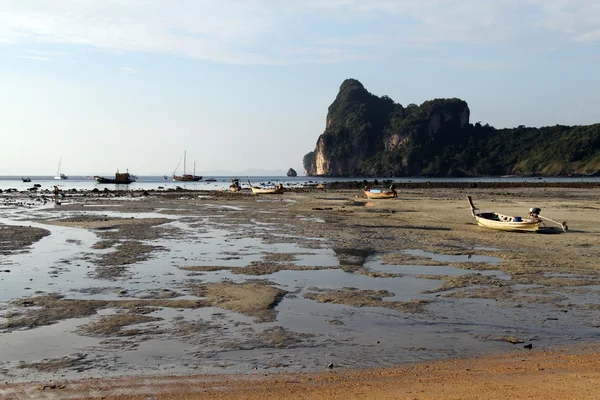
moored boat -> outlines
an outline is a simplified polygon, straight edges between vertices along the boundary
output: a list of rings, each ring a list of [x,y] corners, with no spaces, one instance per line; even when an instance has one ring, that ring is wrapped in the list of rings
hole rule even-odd
[[[280,183],[276,185],[270,186],[266,186],[262,187],[258,186],[253,186],[251,182],[248,179],[248,182],[253,193],[254,194],[281,194],[284,192],[284,188],[282,184]]]
[[[22,182],[31,182],[31,179],[27,177],[27,178],[22,177]]]
[[[391,199],[397,197],[396,187],[393,183],[390,187],[384,188],[376,188],[370,189],[365,186],[364,192],[365,196],[369,199]]]
[[[135,182],[135,179],[128,173],[130,172],[123,173],[119,173],[118,170],[115,174],[115,178],[114,179],[110,178],[106,178],[98,176],[95,177],[98,184],[129,184]]]
[[[57,175],[55,176],[54,177],[55,180],[65,180],[69,178],[65,175],[66,174],[60,172],[62,159],[60,156],[59,161],[59,162],[57,170]]]
[[[517,232],[540,232],[552,230],[552,227],[545,226],[544,220],[550,221],[560,225],[565,233],[568,229],[566,222],[560,223],[544,217],[540,217],[541,209],[536,207],[529,210],[528,217],[524,218],[517,216],[513,216],[502,214],[495,212],[483,211],[474,206],[471,196],[467,196],[471,211],[479,226],[492,229]]]
[[[177,176],[173,176],[172,179],[174,181],[182,181],[186,182],[189,181],[198,181],[202,180],[202,176],[197,176],[189,174],[183,174],[185,175]]]
[[[232,179],[232,183],[229,187],[229,190],[233,192],[236,192],[241,190],[241,186],[238,178],[234,178]]]
[[[175,175],[176,171],[179,166],[179,163],[178,165],[173,173],[172,180],[175,181],[182,181],[187,182],[194,181],[198,181],[202,180],[202,176],[196,176],[195,173],[195,161],[194,164],[194,173],[192,174],[186,174],[186,151],[184,151],[183,161],[184,161],[183,175]],[[181,159],[180,162],[181,164]]]

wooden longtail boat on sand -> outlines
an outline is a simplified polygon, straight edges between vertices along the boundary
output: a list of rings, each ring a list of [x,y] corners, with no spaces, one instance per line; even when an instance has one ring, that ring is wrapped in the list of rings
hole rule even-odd
[[[396,185],[393,183],[388,187],[380,186],[370,189],[365,185],[364,192],[365,196],[369,199],[391,199],[397,197]]]
[[[523,232],[537,232],[542,233],[552,231],[553,227],[548,227],[544,225],[544,220],[556,223],[561,226],[563,232],[567,232],[568,228],[565,222],[560,223],[544,217],[540,217],[541,208],[530,208],[527,218],[522,218],[518,216],[510,216],[494,212],[482,211],[474,206],[471,196],[467,196],[471,211],[479,226],[497,230]]]
[[[281,194],[284,192],[284,188],[282,184],[278,184],[275,186],[271,186],[263,187],[253,186],[251,182],[248,179],[248,182],[253,193],[254,194]]]
[[[364,193],[368,199],[391,199],[397,197],[397,192],[393,189],[364,189]]]

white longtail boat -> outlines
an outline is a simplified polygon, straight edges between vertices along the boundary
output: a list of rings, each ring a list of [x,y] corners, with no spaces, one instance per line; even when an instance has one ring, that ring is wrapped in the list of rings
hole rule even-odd
[[[282,184],[279,184],[275,186],[267,186],[265,187],[253,186],[249,179],[248,182],[253,193],[254,194],[281,194],[284,192],[284,188]]]
[[[539,232],[552,230],[552,228],[544,226],[544,219],[560,225],[563,231],[566,232],[568,228],[565,222],[559,223],[548,218],[540,217],[541,208],[530,208],[527,218],[522,218],[518,216],[511,216],[502,214],[495,212],[482,211],[474,206],[471,196],[467,196],[471,211],[479,226],[487,228],[506,231],[527,232]]]

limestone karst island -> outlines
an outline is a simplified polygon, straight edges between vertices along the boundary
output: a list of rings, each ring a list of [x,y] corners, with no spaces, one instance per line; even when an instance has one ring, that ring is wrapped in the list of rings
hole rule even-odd
[[[329,107],[324,132],[319,136],[314,150],[304,156],[304,175],[317,176],[429,176],[446,177],[516,175],[575,176],[600,176],[600,124],[581,126],[567,126],[559,125],[536,128],[523,126],[499,129],[479,122],[471,124],[468,103],[458,98],[429,100],[420,105],[410,104],[404,107],[386,96],[379,97],[367,91],[357,79],[347,79],[342,84],[335,100]]]

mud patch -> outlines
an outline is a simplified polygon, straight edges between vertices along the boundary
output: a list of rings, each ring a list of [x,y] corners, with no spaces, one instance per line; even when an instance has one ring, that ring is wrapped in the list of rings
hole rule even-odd
[[[518,337],[513,336],[499,335],[479,335],[475,336],[477,339],[491,341],[504,342],[512,344],[519,344],[524,343],[525,340]]]
[[[106,249],[110,248],[114,246],[118,243],[116,240],[102,240],[100,241],[95,243],[92,247],[94,249]]]
[[[67,369],[79,372],[94,368],[94,360],[88,359],[86,354],[78,353],[54,359],[45,359],[38,362],[33,362],[29,363],[20,361],[16,367],[22,369],[26,368],[29,369],[34,369],[40,372],[57,372],[61,370]]]
[[[99,236],[106,240],[120,240],[124,239],[139,240],[151,240],[164,239],[168,238],[173,239],[181,237],[183,233],[181,229],[171,226],[165,227],[157,226],[170,221],[166,219],[145,219],[141,220],[138,220],[134,223],[119,225],[117,230],[105,230],[97,233]]]
[[[161,289],[163,290],[152,290],[147,292],[141,293],[138,297],[138,298],[143,299],[168,299],[182,296],[184,295],[173,290],[165,289]]]
[[[285,262],[289,263],[293,262],[297,260],[297,256],[296,254],[288,253],[266,253],[263,257],[263,261],[266,263],[280,263]]]
[[[144,244],[136,241],[127,241],[119,244],[114,252],[110,252],[101,255],[93,262],[100,266],[120,266],[129,264],[133,264],[138,262],[147,260],[152,252],[157,251],[164,251],[165,247]],[[111,277],[109,274],[105,277]],[[113,276],[118,278],[118,275]]]
[[[416,275],[416,278],[425,279],[442,280],[446,281],[439,287],[432,290],[423,291],[422,293],[435,293],[465,287],[476,285],[479,286],[493,286],[497,287],[508,286],[513,284],[509,281],[479,274],[467,274],[463,275],[454,276],[442,275]]]
[[[577,286],[583,286],[596,285],[599,280],[595,272],[593,276],[587,277],[575,276],[567,274],[566,276],[548,276],[546,271],[538,271],[540,272],[535,272],[515,274],[513,277],[514,281],[521,284],[532,285],[539,285],[556,287]]]
[[[23,252],[27,251],[29,246],[46,236],[50,235],[50,231],[40,228],[21,226],[14,226],[0,225],[0,255],[9,255],[18,252]]]
[[[173,321],[173,325],[172,334],[180,338],[185,341],[192,342],[196,340],[198,336],[213,330],[222,329],[217,325],[207,321],[186,321],[182,319],[177,319]]]
[[[115,336],[132,336],[147,333],[151,333],[155,334],[159,333],[155,328],[150,330],[137,328],[138,329],[121,329],[127,326],[161,320],[161,318],[146,316],[148,315],[128,314],[116,314],[114,315],[102,316],[99,320],[83,326],[79,328],[79,332],[84,334],[98,337]]]
[[[236,312],[256,318],[257,322],[266,322],[275,320],[276,313],[274,308],[279,302],[288,292],[284,290],[274,287],[272,283],[268,281],[251,281],[243,283],[226,282],[191,285],[189,288],[191,293],[198,297],[205,297],[205,302],[212,306]]]
[[[389,301],[385,301],[383,297],[393,297],[394,294],[386,290],[361,290],[354,288],[344,288],[340,290],[328,289],[310,288],[311,292],[305,293],[303,297],[323,303],[343,304],[355,307],[373,307],[394,309],[400,311],[408,313],[421,313],[425,311],[425,306],[431,302],[431,300],[423,300],[415,299],[409,302]]]
[[[49,295],[23,299],[13,302],[14,306],[26,307],[27,309],[24,313],[11,316],[4,324],[0,325],[0,330],[25,329],[31,329],[40,326],[53,324],[61,320],[84,317],[96,314],[101,309],[114,308],[132,310],[137,314],[142,314],[153,311],[157,307],[186,308],[198,308],[206,306],[202,301],[194,300],[85,300],[65,299],[59,295]]]
[[[514,303],[514,306],[520,306],[520,304],[544,304],[546,303],[553,304],[560,303],[568,298],[561,294],[551,293],[547,291],[538,291],[533,288],[525,288],[520,291],[516,291],[513,287],[506,286],[504,287],[470,288],[445,294],[444,297],[451,298],[467,298],[480,299],[499,300]]]
[[[20,328],[27,329],[32,329],[38,326],[49,325],[58,321],[66,319],[84,317],[94,314],[101,307],[100,302],[96,301],[70,300],[63,300],[59,295],[49,295],[47,296],[40,296],[32,298],[20,300],[13,302],[14,306],[28,307],[33,307],[33,309],[29,309],[21,316],[11,317],[4,324],[0,325],[0,329],[16,329]]]
[[[290,348],[295,346],[308,338],[313,337],[311,334],[291,332],[279,326],[268,328],[257,334],[263,343],[263,347],[282,348]]]
[[[141,225],[154,226],[169,222],[169,219],[165,218],[114,218],[105,216],[85,215],[81,215],[62,219],[56,219],[43,221],[47,224],[88,229],[106,230],[111,229],[119,229],[128,225]]]
[[[404,253],[387,253],[389,254],[384,254],[381,258],[382,263],[386,264],[397,265],[409,265],[432,266],[443,266],[448,265],[448,263],[437,261],[435,261],[428,257],[422,256],[417,256]]]
[[[313,266],[306,266],[288,265],[258,262],[252,262],[250,266],[244,267],[207,266],[180,267],[182,270],[198,272],[210,272],[227,270],[235,274],[250,275],[254,276],[269,275],[283,270],[300,271],[331,269],[335,267]]]

